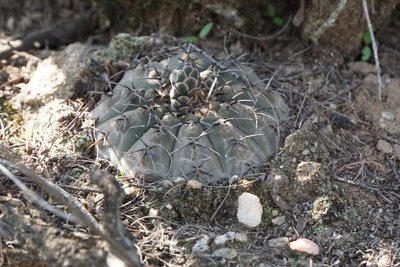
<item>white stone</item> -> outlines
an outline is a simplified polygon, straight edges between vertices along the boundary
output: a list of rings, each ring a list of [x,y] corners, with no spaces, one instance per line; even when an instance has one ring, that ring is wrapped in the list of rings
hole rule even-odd
[[[284,216],[279,216],[272,219],[271,221],[274,225],[278,225],[279,226],[285,223],[285,216],[283,215]]]
[[[128,196],[133,195],[138,192],[137,187],[131,186],[127,186],[123,188],[125,195]]]
[[[235,250],[231,248],[221,248],[216,250],[215,250],[212,255],[216,257],[221,257],[225,259],[231,260],[237,256],[238,255],[236,251],[237,250]]]
[[[249,227],[255,227],[257,226],[261,223],[262,211],[263,213],[262,206],[259,199],[256,195],[249,193],[245,192],[240,195],[238,201],[238,206],[237,217],[239,222]]]
[[[215,237],[214,242],[217,245],[222,245],[226,243],[227,241],[231,241],[235,239],[235,232],[230,231],[222,235]]]
[[[118,267],[126,267],[127,265],[119,258],[113,254],[112,253],[108,253],[106,260],[107,266]]]
[[[167,204],[165,207],[170,210],[172,209],[172,205],[171,204]]]
[[[289,243],[289,245],[290,249],[299,252],[303,252],[312,255],[318,255],[320,250],[319,246],[314,242],[309,239],[305,238],[300,238],[296,240]]]
[[[209,239],[210,239],[208,235],[205,235],[201,238],[193,245],[192,250],[193,253],[203,253],[209,250],[209,246],[208,245]]]
[[[148,213],[149,218],[150,217],[154,217],[158,216],[158,210],[151,208],[150,209]]]
[[[384,254],[384,255],[379,256],[376,263],[377,265],[377,267],[388,267],[392,266],[393,260],[388,254]]]

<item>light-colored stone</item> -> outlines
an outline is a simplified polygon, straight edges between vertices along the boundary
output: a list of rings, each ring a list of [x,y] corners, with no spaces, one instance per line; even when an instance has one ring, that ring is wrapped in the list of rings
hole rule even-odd
[[[376,263],[377,265],[377,267],[389,267],[394,265],[392,265],[393,261],[392,258],[387,254],[385,254],[380,256],[379,256]]]
[[[358,62],[351,62],[346,65],[350,68],[349,69],[359,74],[363,74],[365,75],[371,73],[375,73],[375,66],[366,62],[360,61],[356,61]]]
[[[216,250],[211,254],[216,257],[221,257],[225,259],[231,260],[238,256],[237,251],[231,248],[221,248]]]
[[[226,234],[220,235],[215,237],[214,242],[217,245],[222,245],[226,243],[227,241],[231,241],[235,239],[235,232],[229,231],[231,232],[224,233]]]
[[[296,240],[289,243],[289,245],[290,249],[294,251],[306,253],[312,255],[318,255],[320,250],[319,246],[316,243],[309,239],[305,238],[300,238]]]
[[[193,253],[203,253],[209,250],[209,246],[208,245],[210,238],[208,235],[204,235],[193,245],[192,250]]]
[[[235,236],[235,241],[241,242],[244,243],[244,242],[248,242],[248,237],[246,233],[236,233]]]
[[[376,147],[379,151],[385,154],[389,154],[393,153],[393,149],[392,145],[388,142],[382,139],[379,139]]]
[[[285,223],[285,216],[283,215],[284,216],[279,216],[272,219],[271,221],[274,225],[278,225],[279,226]]]
[[[93,78],[88,70],[89,68],[87,60],[90,49],[86,46],[80,43],[76,43],[68,46],[62,51],[54,53],[38,65],[29,82],[21,91],[21,92],[17,97],[17,102],[30,105],[37,106],[44,104],[53,99],[67,100],[77,93],[82,95],[85,85],[93,83]]]
[[[271,214],[274,218],[275,217],[279,215],[279,211],[277,209],[273,209],[275,210],[272,210]]]
[[[202,183],[199,182],[199,181],[191,179],[192,180],[188,180],[187,183],[187,188],[194,189],[201,189],[202,187]]]
[[[149,218],[150,217],[154,217],[158,216],[158,210],[151,208],[150,209],[148,213]]]
[[[258,226],[261,222],[262,212],[263,212],[261,202],[260,204],[260,200],[256,195],[249,193],[245,192],[240,195],[238,201],[238,206],[237,217],[240,223],[244,224],[249,227],[254,227]]]

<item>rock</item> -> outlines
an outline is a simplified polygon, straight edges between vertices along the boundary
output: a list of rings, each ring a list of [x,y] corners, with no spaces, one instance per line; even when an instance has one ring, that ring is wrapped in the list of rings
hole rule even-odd
[[[262,206],[259,199],[256,195],[249,193],[245,192],[240,195],[238,201],[238,206],[237,217],[240,223],[242,223],[249,227],[255,227],[257,226],[261,223],[262,211],[263,213]]]
[[[278,225],[279,226],[285,223],[285,216],[279,216],[274,218],[270,221],[275,225]]]
[[[273,248],[283,248],[288,247],[289,243],[289,239],[286,237],[277,237],[279,238],[274,238],[269,240],[267,243],[268,247]]]
[[[275,217],[279,215],[279,211],[275,209],[273,210],[272,210],[271,214],[274,218]]]
[[[387,254],[385,254],[380,256],[379,256],[376,263],[377,265],[377,267],[389,267],[394,265],[392,265],[393,261],[392,258]]]
[[[208,241],[209,243],[210,237],[207,235],[205,235],[201,238],[193,245],[192,250],[193,253],[203,253],[209,250]]]
[[[109,253],[106,258],[107,266],[120,267],[126,267],[127,265],[119,258],[113,254],[111,253]]]
[[[235,239],[236,241],[244,243],[244,242],[248,242],[248,237],[246,233],[236,233],[235,235]]]
[[[192,180],[188,180],[187,183],[187,188],[194,189],[201,189],[202,187],[202,183],[196,180],[190,179]]]
[[[294,251],[306,253],[312,255],[318,255],[320,250],[318,245],[314,242],[309,239],[305,238],[300,238],[296,240],[289,243],[289,245],[290,249]]]
[[[235,232],[230,231],[222,235],[215,237],[214,242],[217,245],[222,245],[226,243],[227,241],[231,241],[235,239]]]
[[[216,257],[221,257],[225,259],[231,260],[238,256],[237,251],[231,248],[221,248],[216,250],[215,250],[212,255]]]
[[[392,145],[388,142],[382,139],[379,139],[376,147],[378,150],[385,154],[389,154],[393,153],[393,149]]]
[[[88,90],[94,83],[94,79],[88,70],[89,69],[88,62],[86,62],[90,49],[86,46],[79,43],[69,45],[64,51],[56,52],[39,64],[36,70],[33,74],[29,82],[21,91],[16,100],[21,103],[36,106],[42,105],[50,100],[54,99],[69,100],[74,94],[83,95],[85,89]]]
[[[370,73],[375,73],[375,66],[366,62],[360,61],[356,62],[351,62],[347,64],[347,65],[351,71],[353,71],[356,73],[366,75]]]
[[[400,86],[400,79],[393,78],[388,81],[383,92],[383,99],[381,102],[377,101],[376,82],[376,75],[370,74],[365,78],[363,83],[361,86],[362,90],[359,90],[355,98],[355,108],[359,116],[363,116],[367,120],[373,122],[374,126],[384,129],[388,134],[397,135],[400,133],[400,104],[400,90],[398,90]]]
[[[148,213],[149,218],[150,217],[154,217],[158,216],[158,210],[156,209],[150,208],[149,212]]]

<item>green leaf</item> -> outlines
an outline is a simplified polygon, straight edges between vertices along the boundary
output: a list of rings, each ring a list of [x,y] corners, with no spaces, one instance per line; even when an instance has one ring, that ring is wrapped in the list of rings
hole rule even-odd
[[[267,8],[268,14],[269,16],[273,18],[276,17],[277,14],[276,9],[272,4],[268,4]]]
[[[281,27],[284,25],[284,20],[280,17],[274,17],[273,19],[273,23],[278,26]]]
[[[371,55],[371,48],[369,46],[365,46],[362,50],[361,54],[362,52],[361,60],[364,61],[368,61],[370,59]]]
[[[198,36],[199,39],[203,39],[204,38],[209,34],[213,27],[213,23],[212,22],[208,22],[201,30]]]
[[[363,37],[363,41],[366,46],[369,46],[371,43],[371,37],[368,31],[366,31],[365,33],[364,31]]]
[[[196,36],[190,35],[191,36],[186,36],[184,39],[185,42],[194,43],[195,43],[200,39]]]

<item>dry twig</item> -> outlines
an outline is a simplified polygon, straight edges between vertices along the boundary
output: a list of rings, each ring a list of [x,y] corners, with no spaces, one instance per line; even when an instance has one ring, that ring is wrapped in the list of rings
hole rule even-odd
[[[365,18],[367,23],[368,30],[370,35],[375,63],[375,68],[377,75],[378,88],[379,100],[381,103],[381,98],[383,86],[382,81],[381,74],[381,70],[379,62],[378,53],[378,49],[373,31],[372,24],[369,15],[368,8],[366,0],[362,0],[363,9]]]
[[[127,236],[128,233],[125,229],[120,219],[120,207],[123,196],[123,190],[117,181],[109,174],[103,171],[95,170],[90,173],[91,180],[95,182],[104,192],[104,210],[103,235],[107,236],[107,240],[112,248],[113,253],[120,258],[124,260],[125,263],[129,263],[129,266],[141,266],[140,260],[137,255],[137,250]]]
[[[17,164],[6,160],[1,160],[0,170],[16,184],[23,192],[29,201],[31,201],[50,211],[54,214],[68,221],[71,221],[70,217],[65,217],[65,214],[60,212],[45,201],[39,201],[38,197],[23,184],[18,178],[14,179],[13,175],[4,165],[17,170],[27,176],[31,178],[32,182],[36,184],[57,201],[70,209],[76,220],[86,226],[96,234],[98,234],[109,244],[110,250],[113,254],[119,257],[129,266],[134,267],[141,266],[140,260],[135,253],[132,253],[133,249],[127,251],[126,246],[121,246],[120,240],[117,241],[110,230],[108,225],[105,227],[100,226],[95,219],[84,207],[81,202],[60,187],[48,180],[38,175],[34,172],[21,164]],[[12,158],[12,157],[5,148],[0,147],[0,152],[8,158]],[[119,217],[114,219],[120,222]],[[119,222],[116,222],[112,225],[115,225]],[[117,236],[117,238],[121,238],[121,236]]]

